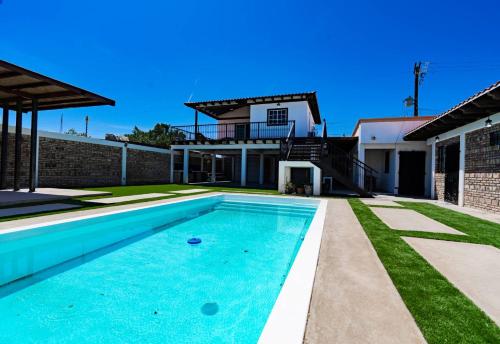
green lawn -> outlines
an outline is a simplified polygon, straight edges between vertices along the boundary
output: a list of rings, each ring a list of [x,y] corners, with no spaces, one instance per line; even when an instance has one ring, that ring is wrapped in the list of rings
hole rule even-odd
[[[84,188],[83,190],[90,190],[111,192],[111,195],[101,196],[93,196],[76,198],[68,200],[49,202],[43,203],[67,203],[80,205],[81,207],[74,209],[47,212],[34,214],[5,217],[0,218],[0,222],[10,221],[19,219],[36,217],[45,215],[78,211],[115,206],[120,205],[145,202],[164,199],[169,199],[178,197],[187,196],[186,194],[174,194],[169,196],[149,199],[138,200],[108,205],[94,204],[83,201],[87,200],[105,197],[115,197],[151,193],[168,193],[172,191],[191,189],[203,189],[206,191],[191,195],[198,195],[207,192],[240,192],[254,194],[264,194],[279,195],[278,191],[274,189],[263,189],[241,188],[225,186],[220,187],[178,184],[158,184],[156,185],[113,186],[107,187]],[[27,205],[35,205],[36,203],[25,204]]]
[[[406,207],[413,209],[448,225],[469,235],[469,237],[454,235],[434,234],[418,232],[395,231],[386,226],[370,209],[358,199],[350,199],[349,202],[403,300],[415,319],[428,343],[500,343],[500,329],[491,319],[476,306],[402,239],[402,235],[409,236],[430,237],[438,239],[466,241],[493,245],[497,246],[500,235],[500,226],[430,204],[400,202]]]

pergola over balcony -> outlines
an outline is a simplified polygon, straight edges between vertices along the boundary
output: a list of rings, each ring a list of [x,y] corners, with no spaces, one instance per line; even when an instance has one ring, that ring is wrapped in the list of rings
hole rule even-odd
[[[38,111],[80,107],[107,105],[115,106],[115,101],[66,83],[51,78],[2,60],[0,60],[0,105],[3,109],[1,162],[0,169],[0,188],[5,190],[7,183],[8,135],[9,110],[16,111],[15,155],[14,162],[14,190],[19,190],[20,184],[22,129],[22,113],[31,112],[31,135],[29,181],[29,190],[34,192],[36,185],[36,163],[38,120]]]

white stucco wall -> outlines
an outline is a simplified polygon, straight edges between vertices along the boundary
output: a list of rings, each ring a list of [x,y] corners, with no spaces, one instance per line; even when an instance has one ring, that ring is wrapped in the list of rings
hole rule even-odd
[[[307,137],[309,131],[312,131],[314,127],[314,121],[307,101],[299,101],[295,102],[282,102],[278,103],[262,104],[251,105],[250,110],[250,122],[267,122],[267,109],[288,108],[288,121],[295,120],[295,135],[299,137]]]
[[[358,158],[370,166],[376,169],[379,173],[384,171],[376,167],[383,166],[384,161],[377,161],[377,156],[372,156],[367,162],[367,153],[371,150],[391,150],[390,175],[388,178],[394,178],[390,182],[385,176],[382,177],[383,182],[390,192],[398,195],[399,181],[399,151],[426,151],[425,182],[425,196],[430,197],[431,193],[431,180],[432,170],[431,149],[427,145],[425,141],[404,141],[403,138],[406,133],[415,128],[428,121],[428,117],[420,120],[411,120],[370,122],[360,123],[356,133],[359,138],[358,145]],[[383,159],[383,155],[379,155],[378,157]],[[361,186],[362,181],[358,181]]]
[[[404,135],[411,130],[419,126],[428,121],[428,119],[424,119],[420,120],[411,120],[393,121],[369,122],[361,123],[357,133],[360,144],[373,144],[402,143]]]

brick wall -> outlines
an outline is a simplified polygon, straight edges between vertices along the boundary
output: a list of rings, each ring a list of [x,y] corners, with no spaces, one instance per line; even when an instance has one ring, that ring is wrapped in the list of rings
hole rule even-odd
[[[23,187],[28,187],[29,183],[29,172],[30,150],[30,136],[24,135],[22,137],[21,154],[22,158],[21,163],[20,186]],[[15,144],[15,135],[10,133],[9,134],[8,150],[7,171],[7,188],[13,188],[14,178],[14,166]],[[2,139],[0,134],[0,149],[2,146]]]
[[[131,149],[127,149],[127,184],[142,184],[165,183],[169,182],[170,160],[170,154],[164,154],[156,152],[146,151]]]
[[[438,200],[444,200],[445,184],[445,174],[442,172],[437,172],[441,170],[438,161],[439,157],[437,152],[439,147],[445,147],[452,144],[459,143],[460,139],[458,136],[452,138],[445,140],[436,143],[436,149],[435,164],[436,168],[435,175],[435,195]]]
[[[39,142],[40,151],[39,158],[39,187],[73,187],[119,185],[121,180],[121,148],[89,143],[40,137]]]
[[[89,140],[90,142],[82,142],[66,135],[54,138],[53,135],[44,136],[39,133],[39,187],[64,187],[69,188],[120,185],[122,176],[122,147],[118,147],[107,144],[102,140]],[[151,151],[146,146],[140,149],[134,148],[128,148],[126,166],[127,184],[146,184],[169,183],[170,153],[166,151],[161,152]],[[27,188],[29,183],[30,135],[23,135],[21,166],[21,188]],[[13,188],[14,164],[14,149],[15,139],[13,133],[9,133],[9,142],[7,180],[7,188]],[[0,138],[0,147],[3,145]]]
[[[496,145],[490,145],[490,132],[500,131],[500,123],[489,128],[485,128],[468,133],[465,136],[466,147],[465,160],[464,205],[489,211],[500,212],[500,146]]]

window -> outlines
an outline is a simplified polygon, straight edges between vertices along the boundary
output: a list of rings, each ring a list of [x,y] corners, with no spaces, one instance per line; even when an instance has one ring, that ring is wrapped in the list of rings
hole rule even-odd
[[[272,126],[287,125],[288,123],[288,109],[286,108],[282,108],[278,109],[268,109],[267,112],[267,124],[268,126]]]
[[[500,144],[500,131],[494,131],[496,132],[492,132],[489,134],[490,138],[490,146],[499,146]]]
[[[387,174],[388,174],[390,169],[390,151],[385,151],[385,156],[384,173]]]

